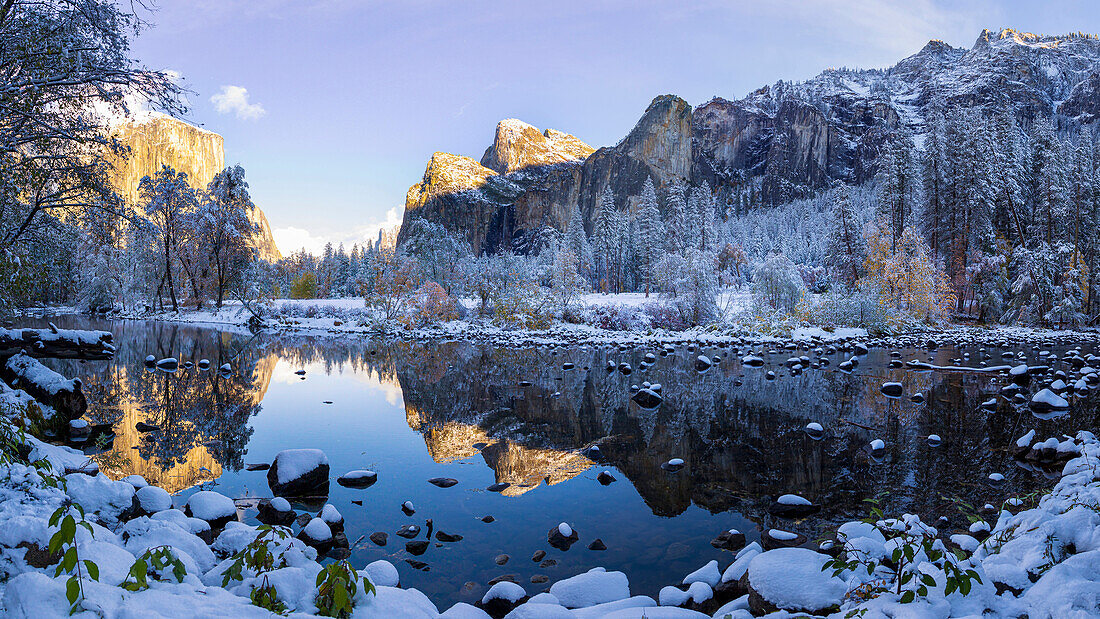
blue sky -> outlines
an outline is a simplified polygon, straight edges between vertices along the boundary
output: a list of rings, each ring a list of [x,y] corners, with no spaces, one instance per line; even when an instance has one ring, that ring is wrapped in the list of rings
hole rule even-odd
[[[732,99],[778,79],[805,80],[827,67],[885,67],[920,49],[931,37],[968,48],[982,29],[1008,26],[1035,33],[1100,32],[1100,4],[1088,1],[1024,2],[905,0],[809,0],[665,2],[638,0],[468,1],[438,0],[160,0],[150,19],[155,25],[134,41],[134,54],[147,66],[180,72],[194,92],[189,120],[225,136],[227,161],[244,165],[254,200],[268,215],[284,254],[301,246],[316,250],[326,241],[352,243],[374,235],[379,226],[400,222],[406,189],[421,177],[431,152],[441,150],[479,158],[492,139],[496,121],[511,117],[572,133],[594,146],[612,145],[626,134],[655,95],[674,92],[695,106],[717,95]]]

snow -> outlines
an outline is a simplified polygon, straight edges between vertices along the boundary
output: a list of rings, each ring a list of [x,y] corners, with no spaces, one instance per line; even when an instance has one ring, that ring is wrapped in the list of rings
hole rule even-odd
[[[721,579],[721,574],[719,570],[717,561],[713,560],[702,567],[689,574],[683,579],[682,584],[689,585],[698,582],[705,583],[711,587],[717,586]]]
[[[517,602],[527,595],[525,591],[519,584],[506,581],[495,583],[482,597],[482,604],[485,604],[493,600],[502,599],[512,603]]]
[[[1035,394],[1031,400],[1032,404],[1042,405],[1054,409],[1064,409],[1069,407],[1069,402],[1049,389],[1044,388]]]
[[[885,442],[880,439],[875,439],[870,442],[870,447],[873,451],[877,451],[885,449]]]
[[[824,430],[823,426],[820,423],[814,422],[806,424],[805,429],[812,432],[823,432]]]
[[[467,603],[459,602],[442,613],[440,617],[444,619],[491,619],[489,615],[480,609]]]
[[[368,578],[373,585],[378,586],[384,586],[397,587],[400,581],[400,577],[397,569],[391,562],[384,560],[377,560],[365,566],[360,573]]]
[[[755,556],[763,552],[760,544],[756,542],[752,542],[740,551],[737,554],[733,563],[723,572],[721,582],[734,582],[740,579],[748,569],[748,565]]]
[[[133,474],[122,478],[120,481],[128,483],[137,490],[149,486],[148,482],[141,475]]]
[[[285,498],[279,497],[275,497],[270,501],[270,505],[275,511],[284,513],[291,510],[291,504]]]
[[[1017,438],[1016,445],[1021,448],[1030,446],[1034,440],[1036,433],[1037,432],[1033,429],[1018,439]]]
[[[344,519],[336,507],[329,503],[326,503],[322,509],[319,517],[327,524],[331,525],[343,523]]]
[[[777,503],[784,505],[788,505],[807,506],[812,505],[811,501],[798,495],[790,494],[786,494],[781,496],[777,499]]]
[[[775,529],[770,529],[767,533],[769,537],[776,540],[783,541],[791,541],[797,539],[798,535],[796,533]]]
[[[139,504],[144,511],[148,513],[154,513],[164,511],[172,508],[172,498],[170,494],[161,488],[154,486],[147,486],[137,490],[136,494]]]
[[[329,526],[322,519],[314,517],[302,530],[302,533],[312,540],[319,542],[324,542],[332,539],[332,532]]]
[[[562,521],[557,528],[559,533],[564,537],[571,537],[573,534],[573,529],[566,523]]]
[[[568,608],[584,607],[629,598],[630,596],[628,579],[623,572],[616,571],[608,572],[601,568],[594,568],[589,571],[557,582],[551,585],[549,592],[556,597],[562,605]]]
[[[232,499],[213,491],[200,491],[190,496],[186,504],[193,516],[208,522],[226,518],[236,518],[236,508]]]
[[[288,449],[280,452],[275,457],[274,464],[277,468],[278,480],[279,484],[285,484],[299,478],[320,466],[328,464],[328,458],[322,450],[316,449]]]
[[[753,558],[748,568],[748,577],[751,587],[766,600],[781,609],[815,611],[839,604],[846,592],[846,584],[842,579],[831,577],[831,572],[822,568],[828,556],[804,548],[782,548],[765,552]]]

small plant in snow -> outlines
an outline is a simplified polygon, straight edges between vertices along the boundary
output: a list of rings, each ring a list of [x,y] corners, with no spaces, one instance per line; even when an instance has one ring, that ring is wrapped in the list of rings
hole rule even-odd
[[[269,582],[267,574],[263,574],[260,586],[254,587],[250,595],[251,603],[256,606],[270,611],[276,614],[283,615],[287,613],[288,609],[285,603],[278,599],[278,593],[274,585]]]
[[[873,525],[885,536],[887,549],[893,548],[888,558],[881,558],[868,553],[845,539],[841,553],[823,564],[822,571],[832,569],[834,577],[839,577],[845,572],[856,574],[863,572],[874,579],[849,592],[849,599],[864,601],[888,593],[898,595],[900,603],[910,603],[927,596],[930,589],[937,586],[936,578],[918,569],[924,563],[930,563],[944,573],[946,578],[944,594],[949,595],[957,590],[964,596],[970,593],[973,581],[982,582],[977,572],[966,565],[967,555],[961,551],[949,552],[935,536],[935,531],[918,522],[910,523],[897,520],[885,520],[877,499],[865,499],[871,505],[870,514],[863,522]],[[860,615],[859,608],[848,612],[848,617]]]
[[[124,589],[135,592],[149,588],[149,577],[155,580],[162,580],[170,572],[178,583],[182,583],[186,575],[186,569],[182,561],[174,555],[171,546],[155,546],[146,550],[132,565],[126,578],[119,586]]]
[[[75,614],[84,598],[84,576],[98,582],[99,576],[99,568],[92,560],[80,560],[76,535],[78,526],[84,527],[90,535],[94,534],[90,523],[85,520],[83,508],[75,502],[58,508],[49,518],[49,527],[59,527],[50,540],[48,546],[48,555],[53,556],[63,552],[61,560],[55,570],[55,577],[65,573],[71,574],[66,583],[66,597],[70,604],[69,614]],[[70,508],[78,514],[79,520],[70,512]]]
[[[325,566],[318,574],[316,582],[318,590],[315,600],[319,615],[323,616],[343,618],[351,615],[353,611],[354,599],[357,593],[360,579],[367,594],[376,592],[374,586],[367,578],[359,576],[352,566],[345,559]]]
[[[272,550],[272,545],[290,537],[290,530],[282,526],[261,525],[257,529],[258,533],[255,539],[243,549],[234,555],[234,561],[226,570],[223,575],[222,587],[227,586],[231,580],[243,581],[246,569],[258,575],[286,566],[285,560],[281,554],[275,554]]]

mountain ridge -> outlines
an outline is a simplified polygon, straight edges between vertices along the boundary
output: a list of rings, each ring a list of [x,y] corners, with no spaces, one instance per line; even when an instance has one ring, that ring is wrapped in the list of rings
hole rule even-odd
[[[480,182],[452,182],[453,192],[430,180],[440,176],[463,176],[462,170],[441,170],[441,158],[434,154],[423,179],[410,189],[398,242],[411,235],[411,222],[419,217],[438,222],[466,238],[477,253],[511,250],[523,253],[536,250],[548,233],[564,230],[575,209],[580,209],[589,232],[598,195],[611,189],[619,209],[631,209],[647,177],[664,193],[674,182],[709,186],[724,203],[739,202],[752,207],[781,204],[842,183],[861,184],[873,178],[882,146],[904,131],[917,135],[923,133],[933,101],[947,108],[978,107],[990,112],[1009,107],[1024,129],[1038,116],[1056,116],[1058,128],[1066,133],[1086,127],[1096,134],[1096,119],[1100,117],[1100,40],[1094,34],[1038,35],[1007,28],[982,31],[971,48],[957,48],[935,39],[887,69],[828,69],[805,82],[779,82],[756,89],[738,100],[716,97],[693,108],[677,95],[660,95],[653,100],[631,131],[614,146],[597,148],[588,155],[554,163],[540,158],[525,160],[522,152],[506,165],[500,165],[492,144],[480,161],[497,167]]]

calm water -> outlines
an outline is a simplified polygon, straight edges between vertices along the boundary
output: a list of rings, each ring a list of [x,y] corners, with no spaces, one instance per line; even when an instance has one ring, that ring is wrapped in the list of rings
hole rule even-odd
[[[828,525],[865,514],[861,501],[885,491],[887,511],[950,516],[952,531],[969,524],[948,502],[955,496],[979,505],[1051,485],[1049,478],[1016,466],[1005,447],[1033,427],[1041,438],[1098,426],[1094,397],[1078,403],[1067,417],[1043,421],[1001,399],[997,411],[981,411],[979,404],[998,392],[1005,379],[990,374],[889,369],[889,350],[872,350],[851,375],[835,369],[845,354],[832,354],[829,367],[792,377],[782,364],[791,354],[821,357],[810,350],[765,353],[766,368],[742,368],[733,349],[704,348],[727,359],[704,374],[694,370],[695,353],[680,347],[644,372],[638,369],[648,349],[577,347],[500,348],[455,342],[421,344],[348,338],[252,335],[152,322],[55,317],[58,326],[112,330],[119,350],[115,360],[98,362],[50,361],[53,368],[84,380],[93,420],[114,425],[117,438],[97,459],[113,478],[137,473],[177,494],[178,505],[197,489],[213,489],[237,499],[270,496],[265,473],[244,471],[248,463],[269,463],[281,449],[307,447],[325,450],[334,475],[365,467],[379,472],[379,482],[365,490],[331,484],[329,500],[343,513],[356,567],[384,557],[398,565],[404,585],[421,589],[442,606],[481,597],[490,578],[513,573],[532,595],[547,585],[530,583],[531,576],[545,573],[551,582],[597,565],[628,572],[634,593],[652,594],[713,558],[724,567],[733,557],[708,543],[718,533],[733,526],[753,539],[772,526],[819,537]],[[424,524],[429,517],[437,530],[464,535],[460,542],[431,546],[418,560],[427,563],[429,572],[413,569],[396,530],[403,524]],[[823,507],[821,513],[798,522],[773,519],[766,510],[775,496],[798,492]],[[148,355],[233,364],[231,378],[188,368],[173,374],[147,370],[142,361]],[[631,384],[661,382],[665,399],[658,411],[641,410],[629,400]],[[902,357],[947,365],[967,352],[979,363],[978,346],[965,349],[902,350]],[[580,533],[580,542],[564,553],[546,544],[546,531],[565,520]],[[878,389],[885,379],[904,383],[906,397],[888,400]],[[145,440],[133,427],[140,420],[163,428],[155,440]],[[876,461],[865,447],[875,437],[887,441],[886,457]],[[579,451],[598,441],[606,461],[594,464]],[[802,429],[813,420],[826,427],[825,439],[813,441]],[[386,548],[359,538],[377,530],[390,534]],[[543,569],[530,558],[540,548],[559,563]],[[632,375],[606,371],[607,360],[632,363]],[[659,465],[677,456],[687,463],[682,471],[667,474]],[[454,477],[460,484],[446,490],[426,483],[431,477]],[[1008,481],[996,488],[984,481],[991,472],[1003,472]],[[595,477],[606,469],[619,480],[605,487]],[[496,481],[512,484],[502,494],[484,490]],[[924,438],[933,433],[943,437],[943,445],[930,448]],[[590,551],[587,544],[598,536],[608,550]],[[399,505],[412,500],[417,514],[404,516]],[[923,405],[908,400],[917,391],[927,396]],[[503,567],[493,561],[502,552],[512,557]],[[1001,350],[990,350],[990,364],[999,364]],[[245,510],[245,521],[255,523],[255,510]]]

